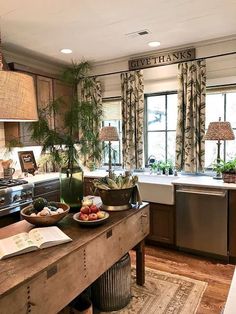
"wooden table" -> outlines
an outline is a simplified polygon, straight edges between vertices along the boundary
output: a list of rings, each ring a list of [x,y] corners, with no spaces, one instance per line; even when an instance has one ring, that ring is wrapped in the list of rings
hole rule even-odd
[[[131,249],[135,247],[137,258],[136,267],[137,283],[143,286],[145,278],[144,266],[144,238],[149,234],[149,205],[145,203],[138,208],[133,208],[127,211],[115,212],[110,212],[109,220],[103,225],[92,228],[85,228],[80,226],[72,218],[70,214],[57,225],[74,241],[68,243],[41,250],[36,251],[14,257],[0,261],[0,314],[23,313],[57,313],[93,282]],[[33,227],[25,221],[22,221],[4,228],[0,229],[0,239],[21,232],[30,230]]]

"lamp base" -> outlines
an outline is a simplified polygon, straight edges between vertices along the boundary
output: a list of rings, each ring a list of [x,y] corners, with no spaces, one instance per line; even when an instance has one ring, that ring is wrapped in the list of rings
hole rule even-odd
[[[213,179],[220,180],[222,180],[222,174],[215,174],[217,175],[213,177]]]

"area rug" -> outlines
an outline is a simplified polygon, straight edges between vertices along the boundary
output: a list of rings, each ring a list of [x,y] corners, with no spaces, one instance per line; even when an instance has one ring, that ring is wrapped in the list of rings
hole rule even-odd
[[[131,293],[132,295],[130,303],[124,308],[122,310],[110,312],[97,312],[103,314],[113,313],[120,314],[191,314],[196,313],[198,306],[199,305],[203,294],[207,286],[207,283],[202,281],[196,280],[182,276],[160,271],[154,270],[146,267],[145,270],[146,277],[145,278],[145,283],[144,287],[136,285],[135,269],[133,267],[131,275],[132,284]]]

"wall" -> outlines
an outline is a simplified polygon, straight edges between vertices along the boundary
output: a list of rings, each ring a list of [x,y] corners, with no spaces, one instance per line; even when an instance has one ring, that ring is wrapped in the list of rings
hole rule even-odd
[[[177,65],[169,65],[167,66],[157,67],[143,70],[144,74],[144,89],[145,93],[151,93],[160,91],[177,90]],[[236,54],[230,56],[213,58],[206,60],[207,68],[207,86],[236,83]],[[196,57],[198,58],[221,54],[235,51],[236,43],[236,38],[229,38],[215,42],[206,42],[190,45],[196,48]],[[103,76],[99,78],[101,80],[104,92],[103,97],[114,97],[120,95],[120,74],[114,74],[116,75]],[[128,59],[121,59],[94,65],[93,74],[100,74],[118,71],[123,71],[128,70]]]

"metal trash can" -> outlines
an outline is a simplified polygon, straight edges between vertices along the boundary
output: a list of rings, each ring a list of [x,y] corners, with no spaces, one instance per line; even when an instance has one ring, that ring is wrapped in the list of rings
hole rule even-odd
[[[114,311],[119,310],[126,306],[129,302],[131,298],[131,262],[129,254],[127,253],[107,271],[94,282],[92,286],[92,300],[95,307],[101,311]]]

